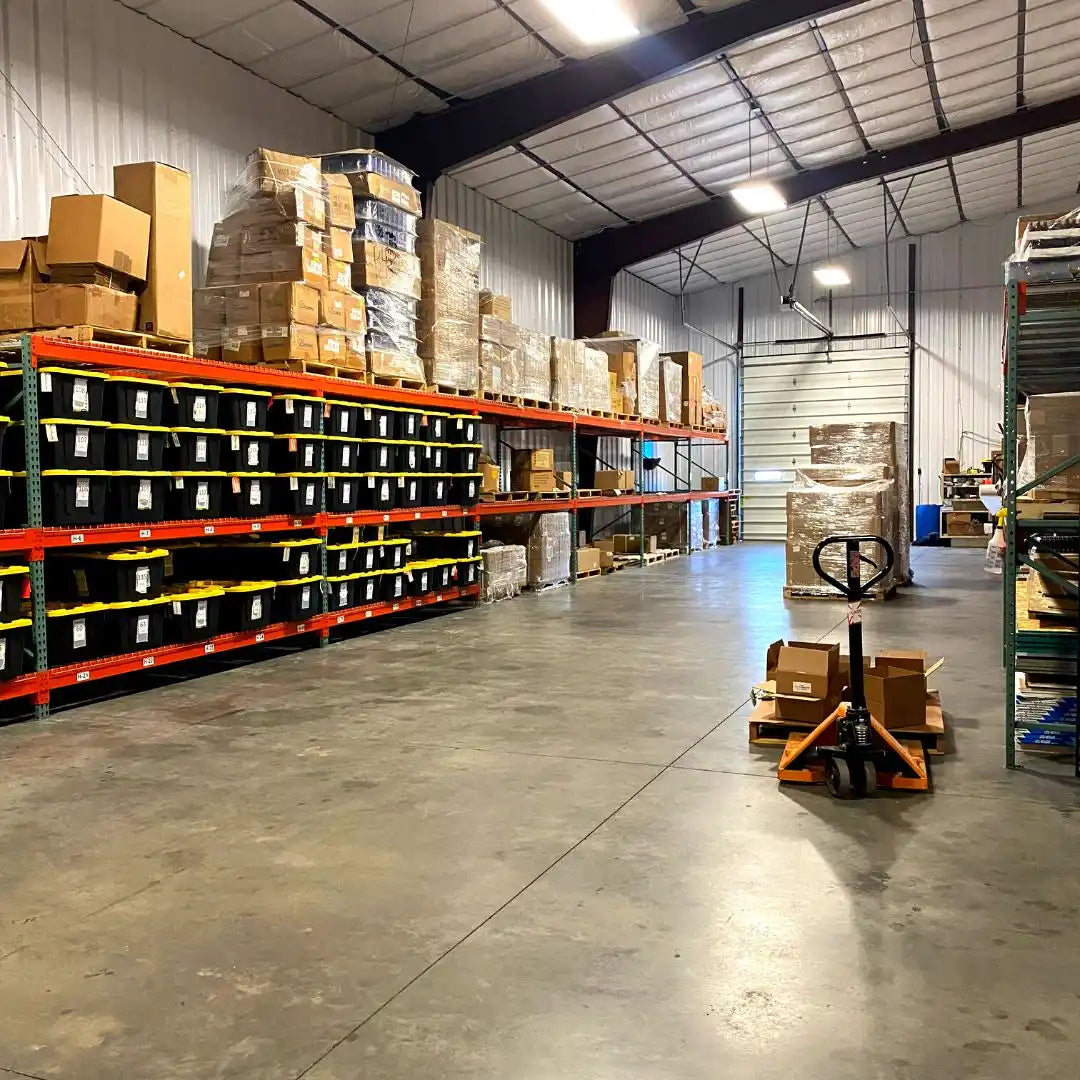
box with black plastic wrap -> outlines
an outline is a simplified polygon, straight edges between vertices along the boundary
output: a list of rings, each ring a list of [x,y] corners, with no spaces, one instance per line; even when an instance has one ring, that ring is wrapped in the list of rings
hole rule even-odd
[[[584,409],[585,359],[585,344],[581,341],[552,337],[551,342],[551,402],[568,409],[579,410]],[[605,374],[605,391],[608,386]]]
[[[525,546],[516,543],[486,548],[480,553],[483,561],[482,584],[482,597],[484,601],[492,602],[517,596],[528,581],[528,564]]]
[[[422,293],[418,322],[419,352],[424,361],[429,384],[474,392],[480,385],[478,354],[479,320],[479,285],[481,238],[477,235],[440,220],[424,219],[419,224],[419,249]]]
[[[480,385],[483,391],[494,395],[523,396],[522,383],[522,329],[513,323],[490,315],[484,315],[479,318],[480,341],[479,346]]]
[[[356,221],[354,236],[383,244],[413,255],[417,255],[417,232],[420,219],[412,213],[390,203],[372,197],[356,197],[354,202]]]
[[[863,422],[825,425],[810,428],[811,463],[816,464],[839,464],[859,467],[878,463],[891,466],[896,485],[895,512],[898,517],[894,533],[885,533],[897,536],[895,580],[902,585],[910,579],[911,501],[908,467],[908,431],[906,425],[894,422]]]
[[[374,287],[360,287],[356,291],[365,301],[368,327],[367,340],[367,355],[368,369],[372,375],[424,382],[424,366],[417,352],[418,343],[416,333],[418,303],[416,299],[396,292]]]
[[[612,331],[609,335],[586,340],[586,345],[601,350],[609,357],[616,358],[628,353],[633,356],[636,370],[636,383],[633,396],[628,387],[625,391],[627,395],[636,397],[636,413],[646,419],[660,419],[660,353],[658,344],[648,340]]]
[[[896,481],[884,474],[892,467],[872,464],[862,469],[845,466],[798,470],[794,484],[787,496],[787,522],[786,583],[791,588],[807,591],[811,595],[839,595],[816,572],[812,560],[813,552],[822,539],[837,534],[880,535],[891,541],[898,533]],[[835,545],[823,552],[822,567],[838,580],[846,580],[846,555],[843,545]],[[861,579],[866,582],[878,572],[868,564],[862,563]],[[891,576],[877,586],[878,591],[888,589],[895,581],[897,567]]]

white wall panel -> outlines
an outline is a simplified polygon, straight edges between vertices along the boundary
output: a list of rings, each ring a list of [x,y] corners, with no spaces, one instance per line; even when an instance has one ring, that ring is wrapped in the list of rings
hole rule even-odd
[[[0,237],[45,233],[51,195],[112,191],[112,166],[124,162],[158,159],[192,173],[196,280],[201,281],[212,223],[220,217],[226,188],[237,177],[249,149],[261,145],[304,154],[356,146],[356,130],[112,0],[0,0],[0,66],[18,95],[5,83],[0,90]]]
[[[429,214],[481,235],[483,242],[481,272],[481,287],[509,295],[513,302],[514,321],[528,328],[562,337],[573,336],[572,244],[566,240],[449,177],[442,177],[436,184]]]

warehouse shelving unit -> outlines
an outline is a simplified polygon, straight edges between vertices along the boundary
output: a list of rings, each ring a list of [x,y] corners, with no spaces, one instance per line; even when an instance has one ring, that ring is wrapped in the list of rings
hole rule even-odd
[[[1007,767],[1017,769],[1017,732],[1016,673],[1022,671],[1063,676],[1065,682],[1077,682],[1080,632],[1026,628],[1018,624],[1017,588],[1021,567],[1027,567],[1067,588],[1070,583],[1031,554],[1030,538],[1038,534],[1080,538],[1080,517],[1018,518],[1016,500],[1065,471],[1080,469],[1080,454],[1061,462],[1054,468],[1021,483],[1019,476],[1019,413],[1028,395],[1080,390],[1080,290],[1071,283],[1037,283],[1024,281],[1036,268],[1014,262],[1006,288],[1006,329],[1004,387],[1006,547],[1004,573],[1004,661],[1006,676],[1005,753]],[[1023,727],[1039,733],[1077,735],[1076,724],[1023,720]],[[1080,776],[1080,756],[1075,756],[1076,772]]]
[[[568,511],[576,518],[578,510],[614,506],[642,507],[648,502],[686,502],[707,498],[737,498],[737,493],[683,491],[606,497],[578,497],[576,443],[578,431],[619,435],[635,440],[640,475],[640,441],[664,439],[726,441],[721,433],[691,432],[683,427],[583,415],[563,410],[537,408],[255,366],[232,364],[156,351],[101,344],[80,344],[41,334],[23,335],[20,353],[25,431],[36,431],[39,421],[37,368],[40,361],[90,369],[126,371],[168,380],[190,380],[378,404],[396,405],[474,416],[497,423],[556,428],[570,432],[574,453],[574,488],[570,499],[507,504],[456,505],[331,514],[324,509],[311,516],[232,517],[197,521],[170,521],[148,524],[106,524],[82,527],[47,527],[43,525],[40,448],[36,438],[26,438],[28,527],[0,531],[0,551],[28,556],[32,597],[45,596],[45,553],[52,550],[271,533],[308,532],[325,539],[329,528],[462,520],[473,522],[490,515]],[[32,604],[35,669],[0,684],[0,701],[32,697],[37,717],[47,716],[51,691],[278,641],[310,637],[324,644],[333,629],[434,605],[478,598],[479,585],[450,587],[425,595],[330,612],[323,594],[320,613],[302,622],[272,624],[253,632],[220,634],[205,641],[159,648],[49,668],[43,603]],[[325,547],[320,564],[325,571]]]

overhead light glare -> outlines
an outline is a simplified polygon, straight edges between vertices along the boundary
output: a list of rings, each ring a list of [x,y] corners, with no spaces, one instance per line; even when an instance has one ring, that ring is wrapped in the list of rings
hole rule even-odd
[[[543,0],[544,5],[560,23],[583,43],[590,45],[608,45],[638,37],[639,31],[617,0]]]
[[[851,279],[847,270],[840,266],[832,265],[820,266],[814,270],[814,278],[823,286],[831,288],[851,285]]]
[[[785,198],[774,184],[767,182],[747,182],[734,187],[731,192],[732,197],[745,212],[757,216],[761,216],[785,209],[788,205]]]

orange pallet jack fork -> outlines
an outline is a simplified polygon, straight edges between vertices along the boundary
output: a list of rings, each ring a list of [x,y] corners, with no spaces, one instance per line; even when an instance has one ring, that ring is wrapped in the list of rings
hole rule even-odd
[[[843,704],[808,734],[790,734],[778,768],[779,781],[791,783],[824,783],[831,796],[846,799],[872,795],[878,788],[927,792],[930,785],[929,765],[919,742],[900,741],[869,713],[864,693],[861,601],[877,583],[886,577],[896,561],[891,545],[883,537],[860,535],[856,536],[829,536],[818,544],[812,556],[816,573],[848,599],[851,704]],[[821,553],[836,544],[845,546],[846,582],[840,583],[821,567]],[[885,555],[881,567],[859,550],[864,543],[877,544]],[[878,572],[864,584],[861,579],[862,562],[867,563]]]

